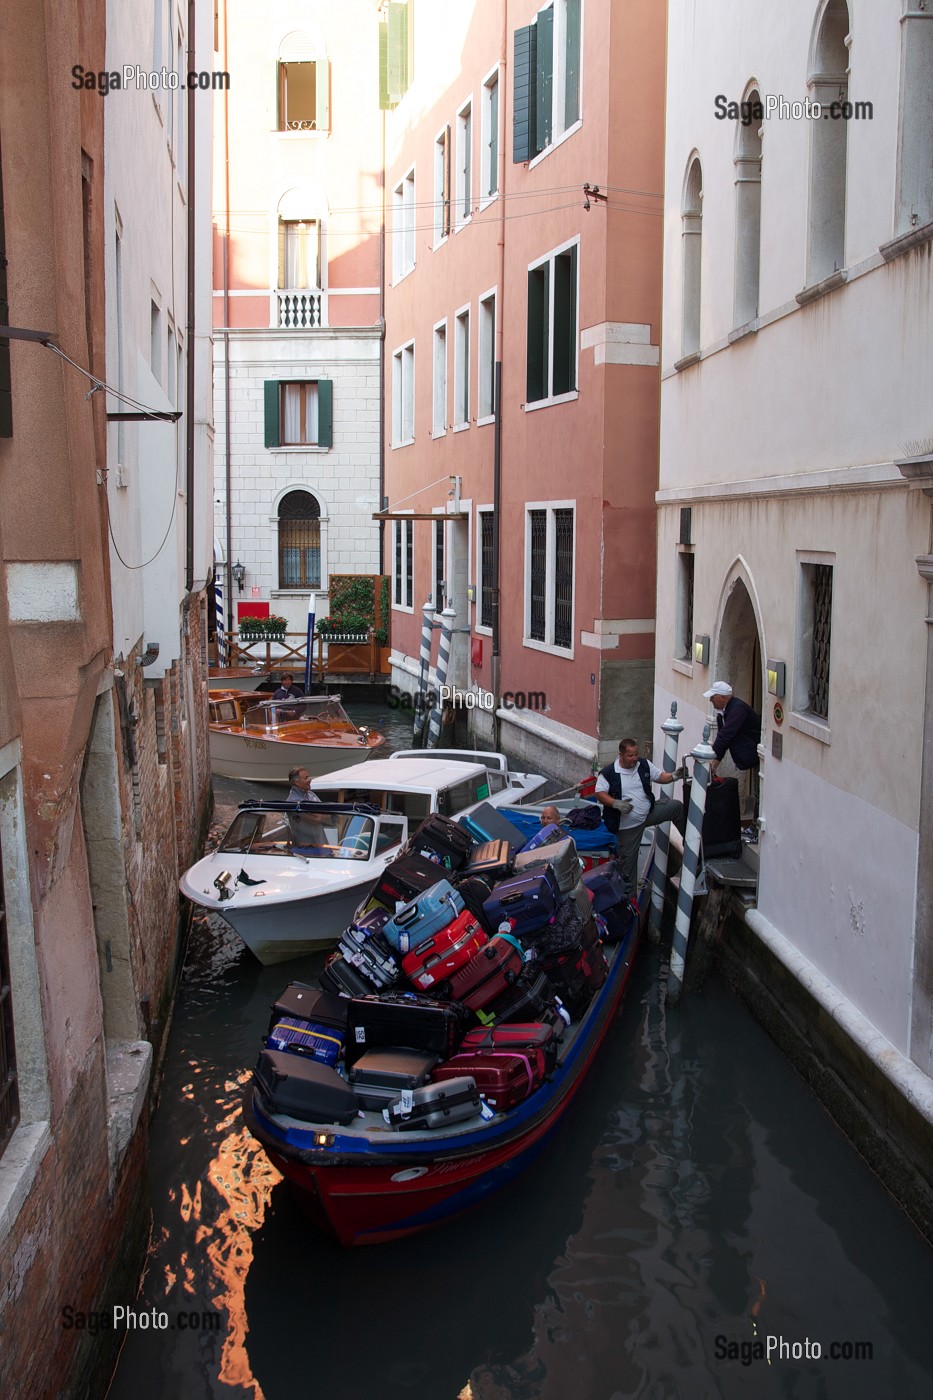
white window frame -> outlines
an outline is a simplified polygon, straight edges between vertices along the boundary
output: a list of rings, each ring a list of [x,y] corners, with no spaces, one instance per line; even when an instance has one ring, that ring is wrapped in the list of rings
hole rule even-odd
[[[498,314],[498,303],[497,288],[491,288],[478,299],[478,326],[477,331],[478,349],[477,398],[477,427],[495,422],[495,375],[496,321]],[[484,386],[489,383],[490,400],[488,406],[484,404]],[[491,320],[488,313],[490,302],[492,307]]]
[[[580,33],[579,117],[567,127],[563,126],[566,85],[566,0],[553,0],[553,4],[542,6],[542,10],[552,8],[554,12],[554,48],[552,70],[552,112],[551,139],[548,145],[528,162],[528,170],[532,169],[579,129],[583,122],[583,94],[585,90],[583,72],[585,5],[581,0]]]
[[[479,209],[482,210],[498,197],[499,167],[499,158],[498,154],[501,150],[502,128],[500,65],[496,64],[483,79],[481,94],[481,150],[480,173],[480,196]],[[492,104],[491,95],[494,88],[497,96],[496,115],[497,158],[495,171],[491,169],[490,146]],[[495,189],[490,189],[491,184],[495,184]]]
[[[806,573],[807,566],[824,565],[833,569],[833,613],[837,597],[835,576],[836,552],[796,551],[796,599],[794,645],[794,670],[791,691],[792,702],[788,719],[791,727],[825,744],[831,743],[831,721],[809,711],[808,700],[811,673],[811,660],[810,653],[813,609],[811,589]]]
[[[393,520],[392,545],[392,573],[391,610],[411,614],[414,610],[414,521],[406,518]],[[396,602],[396,592],[399,579],[401,580],[401,592],[404,598],[408,574],[413,579],[409,601]],[[402,548],[402,568],[400,573],[397,568],[397,558],[398,542],[400,532]],[[413,516],[413,512],[404,512],[405,517]],[[411,532],[409,536],[409,524]]]
[[[577,546],[579,537],[576,499],[556,501],[525,502],[524,533],[524,573],[523,646],[572,660],[575,653],[576,634],[575,615],[577,598],[576,577]],[[574,523],[574,549],[572,583],[571,646],[566,648],[553,644],[555,610],[553,603],[556,547],[554,512],[562,509],[572,510]],[[545,615],[545,639],[541,641],[530,637],[531,591],[530,581],[531,565],[531,512],[543,509],[547,514],[546,562],[546,596],[549,603]]]
[[[456,130],[456,145],[457,165],[455,186],[456,190],[456,217],[452,224],[456,233],[471,222],[473,209],[475,178],[473,143],[473,94],[471,93],[457,111]],[[463,209],[469,197],[469,212],[464,216]],[[466,122],[468,118],[469,124],[468,139],[465,139]],[[467,168],[469,172],[469,189],[466,183]]]
[[[444,318],[433,326],[433,388],[432,411],[432,438],[440,438],[446,435],[447,426],[448,378],[447,318]]]
[[[449,150],[452,134],[449,126],[445,124],[436,135],[433,148],[434,154],[434,210],[433,249],[438,249],[446,242],[449,235],[451,207],[451,190],[445,186],[448,176]]]
[[[484,625],[481,620],[482,616],[483,578],[482,549],[482,530],[481,517],[485,515],[494,515],[494,505],[490,503],[476,507],[476,521],[474,534],[475,544],[475,561],[476,595],[474,605],[474,614],[473,631],[479,635],[492,636],[494,631],[491,626]]]
[[[397,348],[393,353],[392,361],[393,373],[392,398],[392,450],[411,444],[414,440],[415,350],[415,342],[413,338]]]
[[[527,293],[527,274],[547,264],[552,264],[555,259],[575,245],[577,249],[575,298],[574,377],[577,388],[558,395],[551,394],[539,400],[524,402],[525,413],[579,399],[580,337],[580,283],[581,275],[580,236],[577,235],[528,264],[526,276],[526,297]],[[555,282],[552,265],[548,281],[548,363],[547,380],[549,388],[553,384],[554,316],[554,296]],[[526,339],[525,364],[527,368],[527,343]]]
[[[393,220],[392,237],[393,259],[393,286],[397,284],[413,271],[416,264],[415,251],[415,167],[413,164],[393,190]]]
[[[471,386],[470,382],[471,320],[471,308],[469,302],[456,311],[454,315],[454,384],[453,407],[453,433],[461,432],[470,427]]]

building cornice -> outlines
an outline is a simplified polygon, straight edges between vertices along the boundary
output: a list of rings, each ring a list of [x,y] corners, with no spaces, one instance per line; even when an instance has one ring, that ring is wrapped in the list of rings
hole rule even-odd
[[[675,487],[660,489],[654,498],[659,505],[684,504],[694,501],[709,501],[794,495],[834,494],[843,491],[889,490],[893,488],[906,489],[906,484],[896,463],[880,463],[819,471],[778,475],[732,481],[704,483],[693,487]]]

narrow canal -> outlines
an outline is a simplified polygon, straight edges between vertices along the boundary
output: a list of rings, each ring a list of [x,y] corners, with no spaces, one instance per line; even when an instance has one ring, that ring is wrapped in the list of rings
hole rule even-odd
[[[665,1010],[663,959],[643,946],[623,1010],[583,1093],[560,1128],[549,1155],[508,1192],[433,1234],[370,1249],[344,1251],[314,1233],[241,1121],[239,1102],[275,997],[289,979],[314,977],[322,957],[264,970],[219,920],[197,919],[181,983],[151,1150],[153,1234],[139,1306],[206,1315],[193,1330],[128,1332],[109,1400],[163,1400],[163,1396],[250,1397],[261,1400],[572,1400],[700,1400],[751,1396],[819,1400],[923,1400],[933,1394],[933,1254],[745,1008],[716,976],[675,1013]],[[770,1336],[789,1353],[758,1359]],[[232,784],[224,784],[218,801],[236,801]],[[392,739],[407,738],[398,715]]]

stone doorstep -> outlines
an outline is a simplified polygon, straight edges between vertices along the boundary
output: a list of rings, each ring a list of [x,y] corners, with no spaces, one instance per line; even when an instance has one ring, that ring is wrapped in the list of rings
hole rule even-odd
[[[118,1173],[145,1104],[152,1069],[153,1055],[152,1045],[147,1041],[121,1041],[107,1040],[106,1045],[106,1061],[108,1104],[108,1132],[111,1184]]]

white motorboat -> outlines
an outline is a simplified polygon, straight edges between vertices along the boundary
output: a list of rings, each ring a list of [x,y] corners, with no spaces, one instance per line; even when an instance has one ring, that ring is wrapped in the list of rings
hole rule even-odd
[[[382,736],[355,726],[342,707],[339,696],[324,695],[279,701],[233,690],[209,690],[209,735],[212,772],[216,775],[262,783],[286,784],[290,769],[303,766],[312,777],[366,761],[384,742]]]
[[[320,802],[285,803],[254,800],[243,804],[217,848],[190,868],[179,883],[182,893],[199,906],[222,916],[263,964],[274,964],[334,945],[383,868],[394,859],[411,832],[432,812],[454,817],[486,801],[501,807],[537,792],[546,782],[542,775],[510,772],[501,755],[476,755],[491,762],[459,760],[414,750],[401,762],[378,758],[313,779],[312,790]]]

